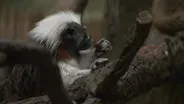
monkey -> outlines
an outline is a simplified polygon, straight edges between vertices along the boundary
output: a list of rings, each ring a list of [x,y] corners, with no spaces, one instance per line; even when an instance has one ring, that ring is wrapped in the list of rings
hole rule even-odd
[[[79,52],[81,56],[79,59],[78,65],[77,65],[78,67],[75,66],[75,67],[70,63],[66,63],[62,61],[59,61],[58,65],[59,65],[61,70],[60,70],[62,75],[64,86],[66,87],[70,85],[78,78],[89,74],[93,71],[99,68],[109,62],[110,61],[106,58],[98,58],[101,56],[112,49],[112,47],[110,43],[107,39],[103,38],[102,39],[98,41],[95,45],[90,48],[86,50],[79,51]]]
[[[32,42],[37,43],[44,46],[50,52],[52,56],[56,61],[57,65],[60,69],[60,73],[64,86],[64,90],[68,86],[72,84],[76,79],[82,76],[90,74],[94,70],[98,69],[99,63],[102,64],[109,62],[107,58],[99,58],[108,51],[112,50],[112,46],[108,40],[104,38],[94,44],[93,43],[92,37],[87,34],[86,27],[81,24],[81,15],[68,10],[66,11],[62,11],[48,16],[42,20],[36,23],[36,26],[28,34],[29,41]],[[10,75],[10,80],[6,83],[10,82],[14,85],[8,85],[12,88],[10,95],[16,94],[16,100],[22,100],[30,97],[43,95],[44,93],[43,89],[44,85],[40,84],[41,82],[39,78],[40,73],[37,67],[31,64],[21,65],[15,65],[11,74]],[[11,97],[4,97],[5,101],[6,99]],[[5,80],[9,78],[8,76]],[[29,84],[28,86],[25,84]]]
[[[160,32],[165,33],[169,35],[175,35],[173,34],[184,29],[184,4],[183,0],[154,0],[152,6],[152,10],[153,24]]]
[[[104,62],[108,62],[108,58],[106,58],[97,60],[101,53],[102,55],[106,52],[111,51],[112,47],[110,43],[107,39],[103,38],[98,42],[94,45],[92,45],[93,41],[91,37],[87,33],[86,27],[81,24],[81,19],[80,15],[75,13],[71,11],[64,11],[48,16],[44,19],[38,22],[36,26],[28,35],[31,40],[35,40],[37,43],[44,44],[44,46],[50,50],[54,55],[57,58],[59,67],[60,67],[63,80],[65,87],[66,87],[71,84],[76,79],[81,76],[89,74],[91,71],[91,69],[95,69],[97,64],[93,64],[95,68],[90,68],[90,63],[91,65],[94,60],[95,63]]]

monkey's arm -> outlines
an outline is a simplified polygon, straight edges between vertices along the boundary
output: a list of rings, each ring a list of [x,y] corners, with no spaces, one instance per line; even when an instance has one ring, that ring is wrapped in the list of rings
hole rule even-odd
[[[40,69],[41,78],[41,82],[42,82],[46,91],[47,92],[50,99],[53,104],[62,104],[63,102],[66,104],[71,104],[73,103],[69,100],[67,95],[64,89],[62,81],[59,73],[59,69],[56,63],[53,61],[49,51],[45,50],[41,45],[31,43],[17,42],[7,41],[1,40],[0,43],[0,58],[1,58],[0,62],[0,66],[8,65],[12,66],[16,64],[32,64],[37,65]]]
[[[102,57],[100,56],[102,56],[106,53],[112,50],[112,46],[109,40],[108,40],[104,38],[103,38],[101,39],[96,43],[91,48],[86,50],[80,51],[81,56],[79,62],[79,64],[80,68],[84,69],[88,68],[86,69],[92,68],[90,67],[94,62],[95,64],[95,61],[101,62],[103,61],[100,59],[100,61],[97,59]],[[107,60],[106,58],[103,59]]]

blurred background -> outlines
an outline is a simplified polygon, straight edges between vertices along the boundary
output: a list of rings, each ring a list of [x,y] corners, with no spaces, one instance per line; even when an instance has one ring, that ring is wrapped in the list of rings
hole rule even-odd
[[[34,27],[35,23],[42,19],[43,18],[48,15],[62,10],[71,8],[71,4],[72,4],[74,0],[1,0],[0,3],[0,38],[17,39],[27,39],[27,32]],[[84,23],[88,28],[89,33],[92,35],[95,40],[98,40],[100,36],[101,32],[101,24],[103,16],[104,6],[104,1],[106,0],[89,0],[89,2],[84,14],[83,21]]]

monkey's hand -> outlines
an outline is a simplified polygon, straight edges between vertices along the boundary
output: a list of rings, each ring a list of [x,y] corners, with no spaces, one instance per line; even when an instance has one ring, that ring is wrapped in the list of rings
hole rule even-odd
[[[111,51],[113,47],[112,46],[109,40],[108,40],[104,38],[103,38],[96,43],[95,44],[95,54],[97,57],[101,57],[103,55],[107,52]]]
[[[109,62],[108,58],[100,58],[96,60],[92,63],[91,68],[92,71],[96,70],[103,67],[108,63],[109,63]]]

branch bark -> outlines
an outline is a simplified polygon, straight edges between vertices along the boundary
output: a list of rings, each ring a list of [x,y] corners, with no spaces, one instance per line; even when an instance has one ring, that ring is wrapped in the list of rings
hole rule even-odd
[[[169,69],[171,62],[170,64],[170,59],[166,53],[164,52],[167,52],[167,46],[164,44],[163,44],[154,49],[147,51],[146,49],[151,47],[147,46],[149,47],[144,47],[139,51],[143,51],[145,52],[140,52],[137,54],[129,68],[129,69],[125,74],[125,75],[120,78],[117,84],[117,86],[119,94],[119,100],[116,101],[124,103],[139,95],[148,91],[152,88],[156,86],[163,85],[166,81],[167,78],[170,74],[168,69]],[[148,52],[150,53],[145,53]]]
[[[96,94],[102,96],[100,97],[104,97],[106,99],[115,99],[113,98],[114,96],[116,100],[117,98],[117,94],[120,92],[117,92],[116,87],[113,86],[117,83],[117,82],[121,76],[123,76],[128,69],[129,69],[129,65],[130,65],[134,57],[139,49],[143,44],[148,35],[150,27],[151,27],[152,19],[150,14],[148,11],[144,11],[138,14],[136,28],[132,35],[129,39],[127,39],[125,47],[123,48],[123,52],[122,52],[119,60],[117,61],[112,69],[108,69],[112,71],[110,71],[104,70],[103,74],[102,73],[101,74],[102,70],[98,70],[97,73],[102,76],[103,75],[103,77],[98,79],[98,80],[103,78],[103,81],[97,84],[98,85],[96,90],[95,91]],[[114,95],[113,97],[111,96]],[[94,79],[96,79],[95,77]]]
[[[182,79],[184,75],[183,69],[184,65],[184,60],[183,62],[184,54],[184,36],[184,32],[178,32],[180,33],[176,33],[176,37],[170,37],[166,39],[165,43],[162,44],[158,46],[147,46],[142,48],[135,58],[132,64],[129,69],[124,76],[121,77],[117,84],[118,92],[120,92],[119,99],[117,102],[125,103],[126,102],[137,96],[150,90],[151,88],[165,84],[167,82],[172,82],[172,84],[181,83],[183,83]]]

